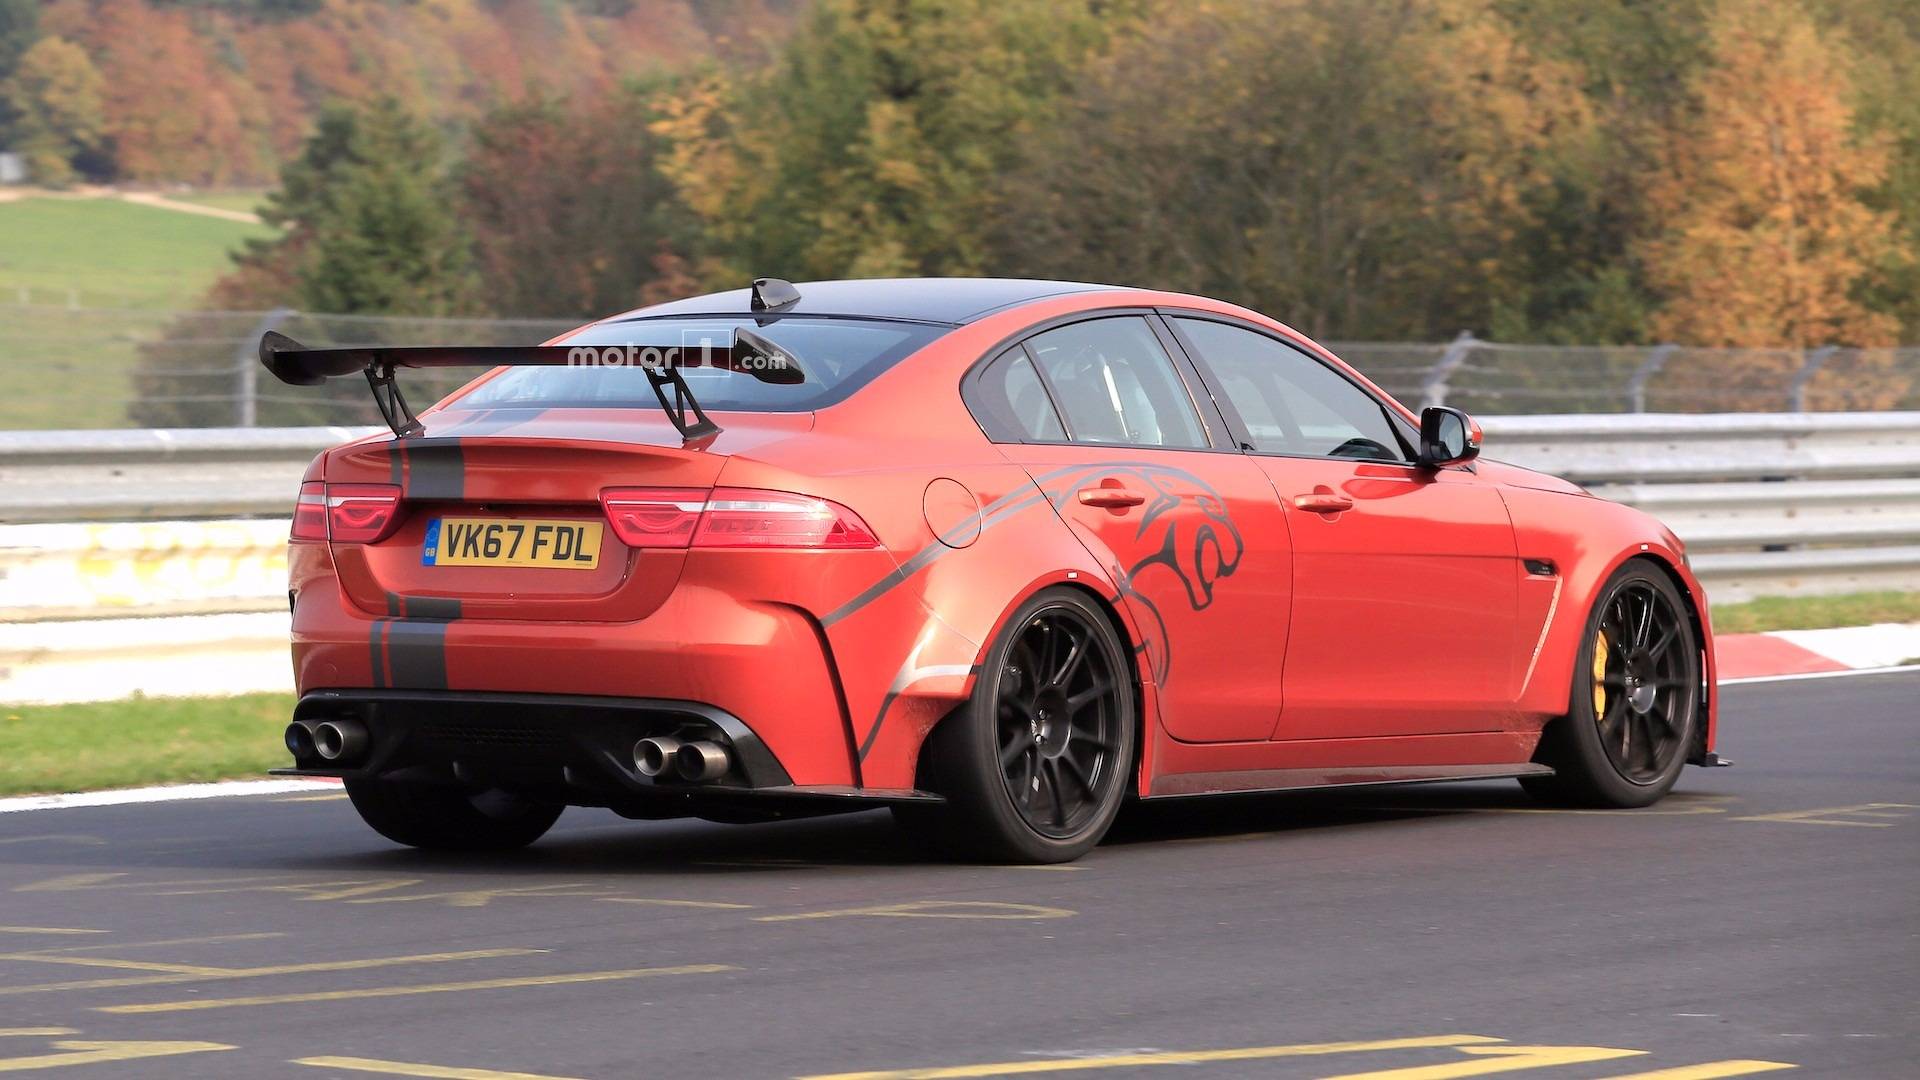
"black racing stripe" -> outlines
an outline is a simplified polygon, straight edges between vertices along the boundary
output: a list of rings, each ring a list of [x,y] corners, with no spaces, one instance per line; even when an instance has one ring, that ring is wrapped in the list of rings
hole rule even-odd
[[[406,442],[397,439],[388,445],[389,473],[389,482],[396,486],[404,486],[405,480],[405,454]]]
[[[385,594],[386,607],[388,616],[399,616],[403,614],[401,597],[388,590]]]
[[[384,660],[384,634],[388,619],[376,619],[371,625],[369,637],[371,680],[375,688],[388,688]]]
[[[419,500],[458,501],[464,497],[464,465],[462,448],[459,439],[415,441],[408,449],[406,498]]]
[[[863,764],[881,731],[887,714],[898,697],[905,691],[901,690],[889,690],[883,699],[868,733],[857,750],[857,760]],[[978,676],[982,669],[980,664],[970,666],[969,676]]]
[[[405,615],[412,618],[443,620],[455,620],[462,617],[462,604],[461,599],[424,596],[404,598]]]
[[[857,760],[863,764],[881,730],[887,713],[899,695],[898,691],[889,690],[883,699],[873,723],[857,751]]]
[[[392,685],[397,688],[418,689],[447,689],[447,675],[445,646],[449,623],[445,621],[403,619],[390,621],[387,636],[392,665]]]

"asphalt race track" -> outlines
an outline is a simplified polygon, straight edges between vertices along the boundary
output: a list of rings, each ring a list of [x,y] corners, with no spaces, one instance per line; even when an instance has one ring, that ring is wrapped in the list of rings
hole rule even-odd
[[[571,810],[549,838],[517,858],[430,858],[390,846],[365,829],[339,794],[284,796],[0,814],[0,1072],[40,1069],[61,1077],[785,1077],[804,1076],[1327,1077],[1416,1080],[1479,1076],[1704,1080],[1796,1065],[1796,1076],[1920,1078],[1920,673],[1729,686],[1722,749],[1736,768],[1687,771],[1677,795],[1647,812],[1540,812],[1507,783],[1203,801],[1141,809],[1080,865],[1041,869],[925,863],[882,814],[747,827],[622,821],[605,812]]]

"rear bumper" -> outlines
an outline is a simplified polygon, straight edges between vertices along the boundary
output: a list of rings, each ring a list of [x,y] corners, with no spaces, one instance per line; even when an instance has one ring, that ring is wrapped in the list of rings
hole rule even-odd
[[[323,550],[294,552],[292,648],[296,685],[303,694],[353,694],[399,702],[413,692],[456,698],[462,695],[510,695],[662,703],[729,716],[753,734],[790,784],[855,788],[861,784],[839,679],[825,634],[811,615],[792,605],[738,598],[727,591],[686,582],[648,618],[630,622],[521,621],[463,618],[457,602],[395,597],[389,617],[371,617],[345,601]]]
[[[797,785],[754,730],[728,712],[702,703],[664,699],[455,691],[322,689],[303,694],[293,713],[295,722],[351,719],[368,731],[368,749],[352,762],[297,761],[294,768],[275,770],[276,775],[403,780],[513,789],[572,805],[606,806],[635,817],[663,817],[711,811],[714,807],[848,809],[895,803],[940,801],[924,792],[871,790],[838,785]],[[710,739],[727,747],[733,764],[727,775],[707,784],[693,784],[641,775],[632,761],[632,746],[641,737],[672,734]]]

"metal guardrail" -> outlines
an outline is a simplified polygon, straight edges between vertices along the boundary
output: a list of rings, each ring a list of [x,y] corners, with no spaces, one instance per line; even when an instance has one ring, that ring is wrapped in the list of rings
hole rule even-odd
[[[1605,497],[1641,507],[1666,522],[1689,546],[1694,565],[1718,601],[1759,595],[1920,588],[1920,412],[1503,416],[1482,418],[1489,457],[1568,477]],[[0,623],[92,615],[267,610],[285,602],[275,575],[284,529],[251,518],[284,520],[306,463],[327,447],[383,428],[309,428],[0,433]]]

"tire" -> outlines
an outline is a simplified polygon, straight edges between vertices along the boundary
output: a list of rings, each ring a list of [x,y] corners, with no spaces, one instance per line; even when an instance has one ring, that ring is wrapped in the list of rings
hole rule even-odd
[[[345,786],[349,799],[364,821],[381,835],[397,843],[427,850],[494,851],[517,849],[533,843],[549,830],[565,808],[560,805],[532,801],[499,789],[475,792],[449,785],[346,779]]]
[[[1585,623],[1567,714],[1548,723],[1533,760],[1556,769],[1553,777],[1527,777],[1520,782],[1529,795],[1550,803],[1601,808],[1640,808],[1658,801],[1673,787],[1698,736],[1701,719],[1701,658],[1697,635],[1686,602],[1665,571],[1645,560],[1629,561],[1608,580]]]
[[[922,753],[922,783],[949,800],[941,807],[897,807],[896,820],[952,855],[1005,862],[1052,863],[1075,860],[1097,844],[1110,827],[1131,785],[1139,720],[1131,663],[1109,618],[1083,591],[1056,587],[1037,594],[1015,612],[988,653],[971,699],[936,727]]]

